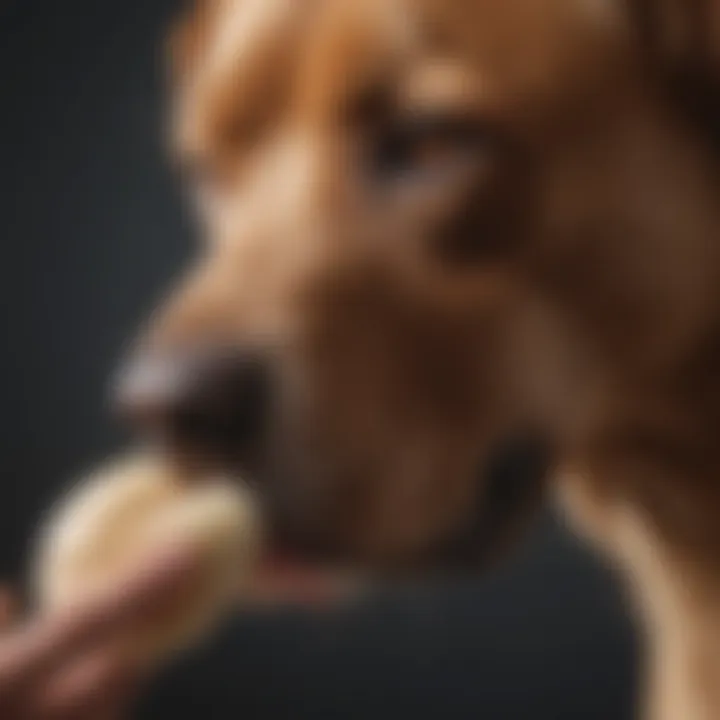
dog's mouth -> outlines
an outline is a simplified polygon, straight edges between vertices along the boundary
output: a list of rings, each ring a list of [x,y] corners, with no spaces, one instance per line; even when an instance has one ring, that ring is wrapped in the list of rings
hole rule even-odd
[[[249,601],[272,606],[286,606],[321,607],[340,604],[357,599],[364,589],[373,584],[375,579],[373,570],[350,553],[344,551],[340,542],[334,543],[332,537],[319,541],[316,533],[295,524],[274,512],[272,502],[262,484],[246,473],[243,481],[254,488],[265,527],[263,549],[249,588]]]
[[[245,468],[238,474],[256,493],[267,527],[265,547],[245,599],[267,606],[329,606],[356,600],[368,588],[376,585],[442,581],[474,574],[501,558],[541,500],[552,457],[549,445],[535,435],[522,435],[498,445],[478,471],[477,502],[447,535],[433,540],[403,558],[384,563],[382,558],[365,558],[352,553],[342,541],[331,534],[318,535],[317,528],[307,528],[273,512],[267,483]]]

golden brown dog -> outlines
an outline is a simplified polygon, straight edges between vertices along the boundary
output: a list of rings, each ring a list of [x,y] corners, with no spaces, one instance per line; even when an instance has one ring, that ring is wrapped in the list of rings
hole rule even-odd
[[[628,572],[649,630],[652,720],[707,720],[720,715],[720,467],[720,380],[715,373],[720,354],[719,140],[720,2],[698,0],[204,0],[174,35],[174,149],[192,176],[208,240],[193,270],[152,324],[123,396],[134,412],[164,431],[179,451],[248,469],[262,487],[279,537],[299,549],[377,568],[403,569],[450,561],[455,550],[470,560],[485,550],[499,507],[512,522],[538,487],[492,487],[482,471],[499,442],[540,429],[558,454],[549,490],[557,491],[578,527],[604,545]]]

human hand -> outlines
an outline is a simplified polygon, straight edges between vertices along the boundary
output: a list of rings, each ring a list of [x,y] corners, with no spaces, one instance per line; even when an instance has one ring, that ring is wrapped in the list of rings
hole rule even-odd
[[[177,548],[154,559],[119,586],[58,613],[15,622],[10,592],[0,591],[0,717],[4,720],[115,720],[121,716],[141,685],[145,671],[120,650],[119,639],[130,626],[137,628],[145,619],[151,621],[184,585],[194,568],[194,554],[187,549]]]

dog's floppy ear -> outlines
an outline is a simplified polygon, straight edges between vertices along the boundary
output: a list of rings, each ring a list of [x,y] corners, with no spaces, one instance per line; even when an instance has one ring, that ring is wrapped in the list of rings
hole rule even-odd
[[[680,107],[694,121],[702,124],[704,131],[708,131],[720,151],[720,0],[624,0],[627,4],[640,41],[654,70],[658,71],[667,88]]]

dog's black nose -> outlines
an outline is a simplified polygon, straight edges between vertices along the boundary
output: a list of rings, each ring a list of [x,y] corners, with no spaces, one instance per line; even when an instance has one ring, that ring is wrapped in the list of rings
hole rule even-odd
[[[255,452],[264,434],[270,403],[270,374],[267,362],[258,355],[226,349],[205,350],[164,354],[152,353],[142,354],[129,363],[122,371],[115,392],[116,406],[121,415],[143,429],[151,431],[183,452],[217,455],[224,459],[243,460]]]

